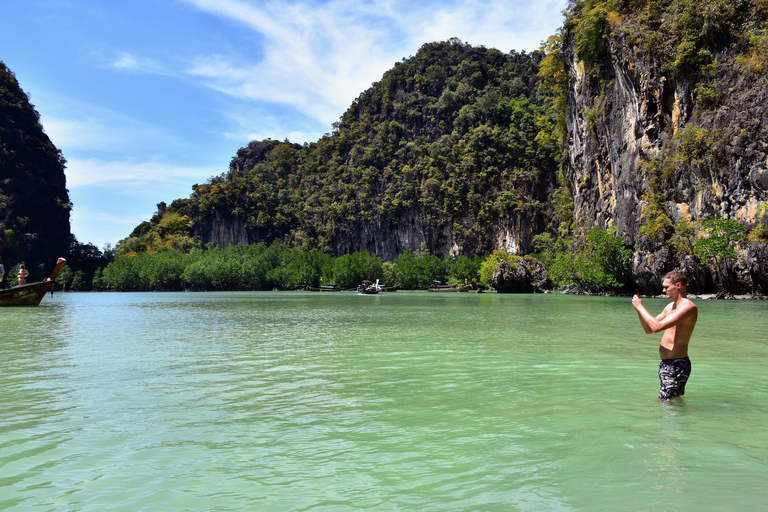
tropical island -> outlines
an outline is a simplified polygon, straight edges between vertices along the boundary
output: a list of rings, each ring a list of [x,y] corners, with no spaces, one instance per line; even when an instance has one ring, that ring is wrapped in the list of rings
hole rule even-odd
[[[25,263],[42,274],[63,254],[70,263],[57,280],[69,289],[140,290],[272,290],[327,285],[354,287],[367,278],[418,290],[437,280],[454,284],[479,281],[502,292],[566,290],[577,293],[656,293],[661,276],[676,267],[687,271],[692,293],[767,295],[768,291],[768,111],[764,99],[768,67],[768,6],[757,0],[738,3],[681,0],[652,3],[613,0],[571,1],[561,30],[532,53],[474,47],[457,39],[424,44],[414,56],[402,60],[359,96],[322,139],[305,145],[269,139],[247,143],[232,159],[226,172],[192,188],[191,196],[159,204],[156,214],[111,248],[103,251],[70,235],[63,156],[45,136],[36,113],[8,68],[0,66],[0,254],[3,262]]]

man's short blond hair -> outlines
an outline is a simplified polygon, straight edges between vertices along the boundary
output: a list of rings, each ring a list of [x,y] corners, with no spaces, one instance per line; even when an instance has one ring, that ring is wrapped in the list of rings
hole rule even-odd
[[[682,271],[678,270],[674,270],[667,273],[664,277],[664,279],[669,279],[673,284],[682,283],[683,287],[687,289],[687,277]]]

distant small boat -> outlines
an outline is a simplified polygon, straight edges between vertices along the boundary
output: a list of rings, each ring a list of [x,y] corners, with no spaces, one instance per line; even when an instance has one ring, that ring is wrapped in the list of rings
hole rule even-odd
[[[468,292],[474,288],[473,284],[468,284],[461,286],[456,286],[444,284],[436,280],[427,290],[429,292]]]
[[[307,286],[306,285],[305,290],[309,291],[330,292],[342,291],[343,290],[335,285],[322,285],[319,287],[313,287]]]
[[[43,281],[30,283],[0,290],[0,307],[13,306],[37,306],[41,301],[47,292],[51,290],[53,286],[53,282],[61,271],[66,262],[64,258],[59,258],[55,267],[50,277]]]
[[[454,286],[448,285],[433,285],[428,288],[427,289],[428,292],[457,292],[458,288]]]
[[[455,292],[459,291],[458,287],[451,285],[447,284],[443,284],[440,280],[434,280],[432,285],[430,285],[427,289],[428,292]]]
[[[369,294],[378,294],[380,290],[380,287],[378,283],[378,278],[375,284],[365,279],[359,286],[357,290],[360,294],[368,295]]]

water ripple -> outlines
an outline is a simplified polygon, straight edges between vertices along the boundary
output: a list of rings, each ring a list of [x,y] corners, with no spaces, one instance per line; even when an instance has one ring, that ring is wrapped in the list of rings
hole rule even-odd
[[[755,363],[766,357],[764,304],[752,303],[739,307],[744,357],[721,362],[723,330],[711,319],[735,314],[704,306],[696,353],[690,395],[679,407],[655,403],[654,341],[639,333],[627,341],[626,322],[637,322],[630,307],[619,299],[458,294],[454,296],[398,292],[372,300],[352,294],[270,293],[162,294],[60,294],[46,307],[8,312],[0,321],[6,335],[0,346],[3,405],[0,416],[0,509],[101,511],[114,510],[272,510],[281,511],[398,510],[549,510],[691,509],[721,504],[738,494],[746,509],[765,500],[761,479],[768,459],[768,443],[755,434],[768,418],[764,399],[768,382]],[[740,327],[728,322],[730,333]]]

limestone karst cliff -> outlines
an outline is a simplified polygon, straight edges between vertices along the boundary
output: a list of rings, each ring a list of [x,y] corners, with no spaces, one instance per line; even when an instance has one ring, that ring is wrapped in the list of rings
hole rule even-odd
[[[562,57],[568,80],[565,116],[567,125],[565,174],[573,195],[575,224],[582,232],[592,226],[612,227],[635,249],[633,276],[639,286],[650,290],[664,272],[676,267],[688,268],[699,290],[711,288],[713,276],[697,265],[690,250],[699,233],[681,233],[680,224],[695,223],[719,216],[738,221],[752,230],[765,222],[765,204],[768,185],[768,104],[766,100],[766,11],[762,2],[698,2],[666,1],[654,6],[640,2],[592,2],[573,4],[562,33]],[[765,293],[765,244],[757,239],[742,245],[728,280],[732,291]]]
[[[70,206],[64,171],[65,160],[44,132],[37,113],[11,71],[0,60],[0,257],[8,271],[12,265],[24,262],[34,278],[41,279],[50,272],[58,257],[68,255],[70,243]]]
[[[122,244],[127,247],[149,230],[197,239],[197,243],[216,245],[280,242],[303,249],[318,248],[335,255],[367,250],[387,260],[424,248],[437,255],[479,255],[499,248],[520,256],[534,253],[537,234],[560,239],[559,250],[578,252],[597,227],[618,238],[633,255],[628,273],[621,276],[626,287],[655,293],[662,274],[676,267],[688,270],[693,291],[768,294],[768,205],[768,131],[765,92],[768,76],[768,7],[763,0],[718,1],[666,0],[582,0],[570,2],[562,29],[534,55],[472,47],[457,40],[424,45],[416,55],[397,64],[357,99],[327,136],[305,146],[271,140],[255,141],[238,151],[226,173],[194,187],[190,198],[177,201]],[[729,221],[737,236],[713,232],[711,222]],[[706,240],[727,244],[707,253]]]
[[[255,141],[240,150],[232,161],[228,173],[197,186],[178,211],[194,219],[194,233],[206,243],[223,246],[240,243],[270,242],[277,239],[299,248],[319,248],[336,255],[365,250],[390,260],[406,251],[415,252],[423,247],[438,255],[480,254],[500,247],[517,254],[533,251],[533,236],[547,228],[547,198],[555,178],[556,162],[549,149],[536,141],[542,119],[547,119],[547,110],[537,88],[539,53],[528,55],[473,47],[456,40],[424,45],[415,56],[398,64],[370,89],[364,92],[342,117],[332,134],[304,147],[287,142]]]

